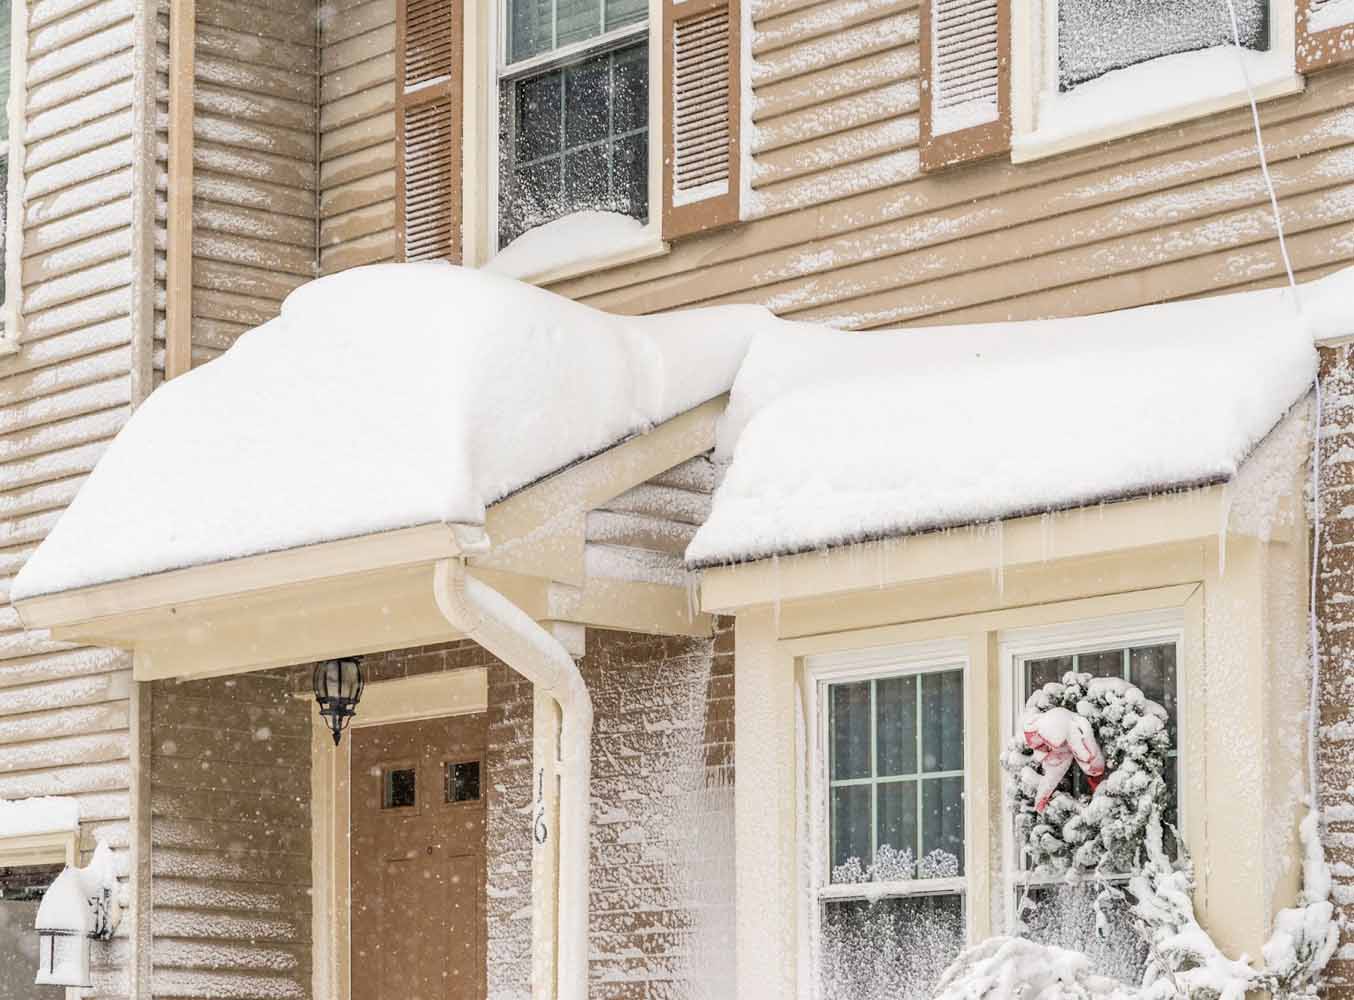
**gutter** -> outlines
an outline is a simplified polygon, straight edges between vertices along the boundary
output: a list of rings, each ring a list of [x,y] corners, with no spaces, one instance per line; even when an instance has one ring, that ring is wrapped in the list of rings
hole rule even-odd
[[[531,617],[498,592],[467,573],[464,557],[439,560],[434,569],[434,592],[438,608],[450,624],[535,684],[538,691],[556,700],[562,715],[557,770],[560,780],[559,813],[558,1000],[586,1000],[588,981],[588,918],[590,794],[590,743],[593,721],[591,699],[576,662],[560,642]]]

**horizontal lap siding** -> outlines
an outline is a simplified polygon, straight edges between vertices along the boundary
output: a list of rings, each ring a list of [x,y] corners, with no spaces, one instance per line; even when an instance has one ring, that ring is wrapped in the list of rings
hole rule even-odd
[[[1035,163],[1016,165],[1002,159],[922,176],[918,158],[919,12],[916,0],[751,0],[754,25],[751,195],[743,213],[753,220],[730,230],[680,241],[663,257],[560,283],[554,289],[612,311],[637,313],[727,302],[760,302],[789,317],[850,328],[1015,319],[1081,314],[1276,282],[1283,272],[1256,157],[1248,109],[1242,109]],[[1311,76],[1305,94],[1261,105],[1266,141],[1297,271],[1306,279],[1354,259],[1354,68]]]
[[[315,276],[318,97],[317,14],[313,0],[242,1],[198,0],[195,52],[193,182],[193,364],[200,364],[224,352],[241,333],[275,316],[286,293]],[[167,69],[168,21],[162,0],[158,44]],[[168,114],[167,74],[162,79],[161,108]]]
[[[132,0],[30,0],[29,53],[22,270],[24,326],[19,352],[0,359],[0,590],[6,593],[15,574],[54,524],[129,413],[133,400],[133,191],[134,25]],[[81,809],[81,847],[88,853],[99,839],[114,847],[125,879],[130,841],[130,660],[124,653],[54,642],[43,632],[25,631],[7,600],[0,610],[0,800],[62,794],[76,799]],[[116,940],[93,951],[95,996],[110,997],[127,994],[126,924]]]
[[[310,705],[293,695],[290,677],[280,671],[185,683],[155,682],[150,689],[150,770],[152,905],[152,989],[156,998],[232,997],[238,1000],[302,1000],[310,996]]]
[[[325,274],[360,265],[393,260],[396,256],[395,155],[395,0],[339,0],[325,5],[321,21],[320,192],[319,270]]]

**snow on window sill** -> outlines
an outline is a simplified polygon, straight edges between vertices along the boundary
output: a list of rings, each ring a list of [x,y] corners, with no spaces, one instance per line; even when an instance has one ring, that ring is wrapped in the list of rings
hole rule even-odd
[[[612,212],[585,211],[571,214],[524,233],[484,264],[483,269],[534,284],[546,285],[593,272],[634,263],[668,253],[669,245],[661,239],[655,224],[646,225],[633,218]]]
[[[1265,52],[1242,51],[1247,76],[1243,76],[1236,48],[1219,47],[1167,56],[1112,72],[1065,93],[1045,92],[1039,100],[1037,129],[1013,138],[1012,162],[1026,162],[1236,108],[1248,104],[1247,77],[1258,101],[1300,93],[1305,80],[1294,72],[1291,54],[1277,51]]]
[[[1343,27],[1350,24],[1354,24],[1354,0],[1335,0],[1311,14],[1307,27],[1308,31],[1313,33]]]

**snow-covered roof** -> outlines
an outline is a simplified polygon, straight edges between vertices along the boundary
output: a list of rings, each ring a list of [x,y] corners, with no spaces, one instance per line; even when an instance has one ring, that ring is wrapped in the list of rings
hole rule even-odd
[[[21,599],[154,573],[405,527],[437,523],[482,524],[486,506],[531,482],[729,390],[751,333],[781,323],[760,307],[733,306],[642,318],[613,316],[504,277],[436,262],[364,267],[310,282],[289,295],[278,318],[244,335],[223,357],[157,389],[118,435],[68,510],[14,581],[11,597]]]
[[[688,565],[708,566],[1032,513],[1229,479],[1254,446],[1307,391],[1315,374],[1314,338],[1354,333],[1354,268],[1301,287],[1301,316],[1287,290],[1267,290],[1139,308],[1083,318],[897,331],[884,334],[840,333],[790,324],[756,334],[738,376],[718,435],[717,458],[731,462],[706,521],[687,550]]]

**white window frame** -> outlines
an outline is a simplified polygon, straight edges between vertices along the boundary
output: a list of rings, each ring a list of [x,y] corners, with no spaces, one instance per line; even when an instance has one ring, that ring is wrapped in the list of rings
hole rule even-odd
[[[1176,650],[1176,713],[1177,827],[1182,835],[1186,829],[1185,760],[1178,752],[1186,731],[1187,700],[1184,667],[1186,660],[1186,626],[1184,608],[1175,607],[1155,611],[1081,621],[1056,626],[1015,629],[999,633],[1001,748],[1007,747],[1018,732],[1025,702],[1023,695],[1025,664],[1030,660],[1116,649],[1173,643]],[[1023,887],[1055,884],[1058,878],[1034,875],[1022,868],[1016,837],[1013,811],[1009,807],[1003,811],[1003,899],[1001,907],[1008,928],[1015,926],[1017,898]]]
[[[5,212],[5,251],[3,265],[5,269],[4,301],[0,303],[0,354],[12,353],[18,350],[21,327],[22,255],[24,191],[24,111],[26,103],[28,0],[11,0],[11,68],[10,91],[6,108],[6,128],[0,148],[8,158]]]
[[[1146,98],[1132,107],[1117,107],[1097,97],[1097,78],[1062,94],[1058,89],[1058,0],[1015,0],[1012,6],[1012,162],[1026,162],[1235,108],[1249,104],[1248,92],[1235,69],[1236,49],[1219,46],[1227,54],[1216,75],[1199,77],[1190,93],[1174,88],[1152,88],[1162,72],[1159,63],[1173,56],[1150,60],[1113,72],[1118,79],[1138,81],[1137,91]],[[1295,71],[1296,17],[1294,0],[1270,0],[1270,46],[1267,52],[1245,52],[1246,74],[1258,102],[1301,92],[1304,79]],[[1093,127],[1081,124],[1094,119]]]
[[[805,659],[806,733],[809,782],[809,811],[806,848],[810,863],[803,866],[806,880],[799,897],[806,903],[806,922],[810,942],[820,941],[822,903],[833,900],[873,899],[957,894],[961,896],[966,930],[965,946],[975,939],[974,899],[983,898],[975,890],[975,882],[987,879],[986,844],[974,844],[974,811],[988,804],[977,802],[969,787],[975,743],[983,738],[973,728],[985,729],[986,721],[969,718],[970,685],[987,681],[974,677],[967,639],[960,638],[811,656]],[[829,703],[825,695],[830,684],[946,671],[960,669],[963,682],[965,803],[964,808],[964,875],[953,878],[915,879],[880,883],[832,884],[831,876],[829,749]],[[817,947],[813,950],[813,982],[817,974]]]
[[[70,868],[79,864],[79,836],[77,830],[55,830],[14,836],[0,837],[0,867],[23,868],[63,864]],[[69,987],[64,990],[66,1000],[80,1000],[87,992],[73,987]],[[37,969],[33,968],[32,973],[36,976]],[[19,4],[15,2],[16,12]]]
[[[504,79],[572,61],[591,51],[615,46],[630,38],[648,37],[649,108],[648,217],[641,239],[634,244],[602,252],[558,268],[524,277],[529,283],[546,284],[657,256],[669,250],[661,235],[663,185],[662,180],[663,67],[662,48],[663,0],[649,0],[647,18],[643,24],[631,25],[515,63],[508,63],[507,0],[490,0],[488,16],[477,31],[473,17],[467,19],[467,52],[473,44],[483,53],[484,72],[478,84],[483,96],[468,95],[467,103],[482,123],[480,131],[484,157],[473,170],[468,162],[464,204],[467,208],[465,260],[470,264],[486,264],[499,250],[499,140],[500,88]],[[472,221],[468,214],[481,204],[480,217]]]

